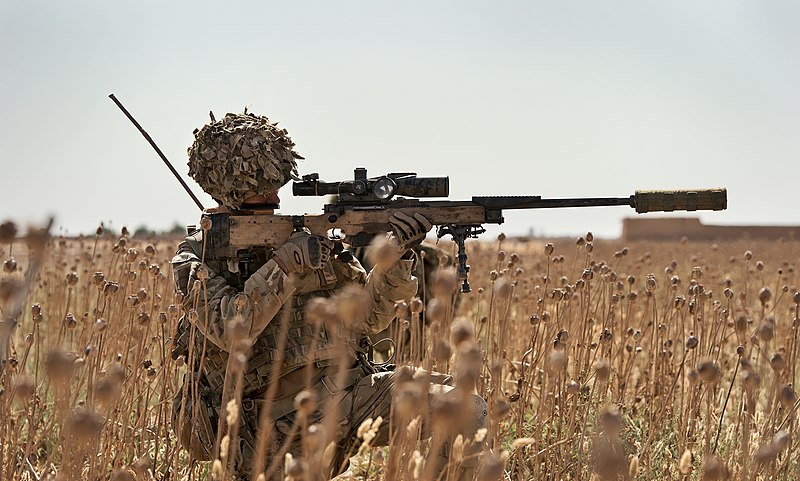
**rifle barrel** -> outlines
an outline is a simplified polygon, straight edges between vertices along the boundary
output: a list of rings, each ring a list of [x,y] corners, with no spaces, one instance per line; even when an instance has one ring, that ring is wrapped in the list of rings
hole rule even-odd
[[[635,209],[636,213],[710,210],[723,210],[727,208],[727,191],[724,187],[713,189],[675,190],[652,190],[646,191],[640,190],[628,197],[565,198],[561,199],[543,199],[539,196],[503,196],[473,197],[472,201],[488,210],[561,208],[570,207],[611,206],[626,205]]]

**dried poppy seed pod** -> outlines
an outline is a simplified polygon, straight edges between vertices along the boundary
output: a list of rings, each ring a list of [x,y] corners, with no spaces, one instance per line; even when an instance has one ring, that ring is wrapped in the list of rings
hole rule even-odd
[[[453,344],[458,348],[464,343],[473,342],[475,334],[474,329],[471,323],[463,319],[459,319],[451,326],[451,335]]]
[[[701,381],[712,384],[716,384],[722,378],[722,373],[720,368],[716,361],[708,359],[700,362],[697,366],[697,371]]]
[[[648,274],[646,278],[645,285],[646,291],[651,293],[655,291],[657,286],[657,283],[656,278],[654,274]]]
[[[140,326],[145,326],[149,324],[151,320],[151,316],[146,312],[141,312],[137,317],[137,321]]]
[[[452,295],[458,286],[459,280],[455,269],[449,268],[441,268],[433,274],[430,285],[431,291],[434,296],[439,296],[446,297]]]
[[[544,247],[544,253],[546,256],[550,256],[554,251],[554,244],[550,243],[546,243]]]
[[[134,295],[131,295],[126,298],[126,302],[129,307],[135,307],[140,304],[139,298]]]
[[[734,323],[734,327],[737,333],[743,335],[746,333],[749,323],[748,319],[744,315],[740,315]]]
[[[563,349],[557,349],[550,352],[548,356],[549,371],[555,375],[559,375],[562,371],[566,369],[568,360],[567,356]]]
[[[12,273],[16,271],[17,267],[17,262],[14,257],[11,257],[3,262],[3,269],[5,273]]]
[[[77,356],[73,353],[64,351],[63,349],[57,349],[48,353],[44,363],[44,369],[51,381],[62,386],[68,382],[75,370],[75,366],[73,362]]]
[[[692,350],[690,349],[695,349],[698,345],[699,344],[699,340],[696,336],[692,335],[691,335],[687,338],[686,343],[686,348]]]
[[[589,253],[593,252],[593,243],[588,243],[585,245],[585,249],[587,253]]]
[[[65,317],[63,322],[66,329],[74,329],[77,325],[77,321],[75,317],[72,313],[68,313]]]
[[[724,461],[716,456],[712,455],[705,459],[701,479],[703,481],[718,481],[730,479],[730,473]]]
[[[309,467],[307,462],[301,459],[293,458],[286,462],[285,473],[289,481],[302,481],[308,479],[308,475]]]
[[[781,430],[774,435],[772,439],[772,443],[779,452],[785,450],[789,446],[791,439],[790,434],[785,430]]]
[[[749,250],[744,253],[744,259],[748,261],[752,259],[753,255],[751,251]]]
[[[785,358],[782,354],[778,353],[774,353],[770,358],[770,364],[773,370],[777,373],[781,373],[786,367],[786,362]]]
[[[610,376],[612,370],[611,365],[607,360],[601,358],[595,365],[595,372],[596,376],[599,381],[604,382],[608,380]]]
[[[785,384],[779,391],[778,395],[778,399],[780,403],[784,410],[791,410],[798,399],[798,396],[794,389],[792,384]]]
[[[14,390],[15,396],[24,402],[26,402],[36,393],[36,384],[34,379],[30,376],[25,374],[22,374],[16,377]]]
[[[752,394],[755,390],[759,388],[761,383],[761,379],[759,375],[755,372],[751,370],[745,370],[742,375],[742,382],[747,392]]]
[[[577,381],[572,380],[567,384],[566,389],[566,393],[573,396],[579,394],[580,390],[580,385]]]
[[[199,223],[200,229],[206,232],[211,230],[212,226],[212,221],[209,217],[203,216],[205,217],[202,217]]]
[[[111,475],[110,481],[136,481],[136,476],[127,469],[123,468],[116,469]]]
[[[106,283],[103,289],[103,294],[107,296],[112,296],[116,294],[119,290],[119,284],[115,282],[110,282]]]
[[[307,390],[303,390],[294,397],[294,406],[300,416],[306,418],[314,413],[317,407],[317,400],[316,395],[313,391]]]
[[[304,437],[308,447],[311,451],[315,451],[318,449],[322,448],[325,444],[326,439],[324,427],[322,424],[317,423],[309,426]]]
[[[588,242],[592,242],[594,238],[593,237],[593,233],[591,232],[587,232],[587,233],[585,236],[586,241]]]
[[[152,264],[148,267],[148,271],[151,276],[154,277],[158,276],[161,272],[160,270],[160,266],[156,264]]]
[[[443,339],[439,338],[434,343],[432,355],[433,354],[433,359],[439,362],[444,362],[449,360],[451,355],[452,351],[449,341],[447,339]]]
[[[758,335],[761,340],[765,342],[770,342],[774,337],[774,324],[769,321],[762,323],[758,330]]]
[[[622,429],[623,423],[619,410],[616,406],[612,406],[605,409],[600,413],[598,420],[598,424],[602,432],[608,435],[617,436]]]
[[[511,404],[507,401],[503,399],[496,399],[492,405],[490,412],[490,416],[495,422],[500,421],[506,417],[510,413],[511,409]]]
[[[759,292],[759,299],[763,307],[764,306],[771,300],[772,294],[771,290],[767,287],[763,287]]]
[[[443,302],[438,299],[434,298],[429,301],[426,311],[426,315],[428,320],[435,322],[444,320],[447,310],[447,306]]]
[[[497,237],[497,240],[501,242],[502,242],[506,239],[506,235],[505,234],[501,232]]]
[[[68,431],[78,441],[82,443],[95,439],[100,432],[103,426],[103,422],[100,416],[94,411],[89,408],[79,406],[73,410],[66,422]]]
[[[577,247],[581,247],[585,245],[586,243],[586,239],[585,241],[584,237],[578,237],[576,241],[576,245]]]
[[[396,302],[394,307],[395,309],[395,317],[399,319],[405,319],[408,315],[409,311],[409,307],[406,302],[401,300],[401,301]]]
[[[410,311],[414,314],[419,314],[423,311],[424,305],[421,300],[421,299],[416,297],[411,300],[410,306]]]

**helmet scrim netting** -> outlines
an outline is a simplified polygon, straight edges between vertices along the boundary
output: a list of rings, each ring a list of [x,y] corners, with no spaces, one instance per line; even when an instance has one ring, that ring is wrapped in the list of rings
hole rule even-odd
[[[285,129],[280,128],[266,117],[247,113],[238,114],[228,113],[222,120],[212,122],[194,131],[195,141],[188,151],[189,174],[207,193],[227,207],[238,208],[247,197],[256,194],[267,194],[276,191],[291,179],[297,179],[298,173],[296,159],[304,159],[293,150],[294,145]]]

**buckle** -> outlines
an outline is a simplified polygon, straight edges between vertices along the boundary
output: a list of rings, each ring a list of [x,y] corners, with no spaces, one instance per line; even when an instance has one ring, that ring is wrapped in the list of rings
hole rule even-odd
[[[322,376],[320,380],[320,381],[325,388],[326,388],[329,393],[329,394],[334,395],[338,392],[338,388],[337,390],[332,390],[330,386],[328,385],[327,380],[328,376]],[[332,381],[330,385],[333,385]]]
[[[241,400],[243,410],[247,412],[251,412],[255,410],[256,406],[256,402],[253,399],[247,398]]]

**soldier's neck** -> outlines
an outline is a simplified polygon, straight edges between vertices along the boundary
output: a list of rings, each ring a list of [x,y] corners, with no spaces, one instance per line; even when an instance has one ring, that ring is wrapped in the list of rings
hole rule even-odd
[[[277,205],[249,206],[247,208],[235,209],[230,209],[221,205],[214,208],[210,208],[206,210],[209,213],[228,213],[236,215],[272,215],[279,206]]]

